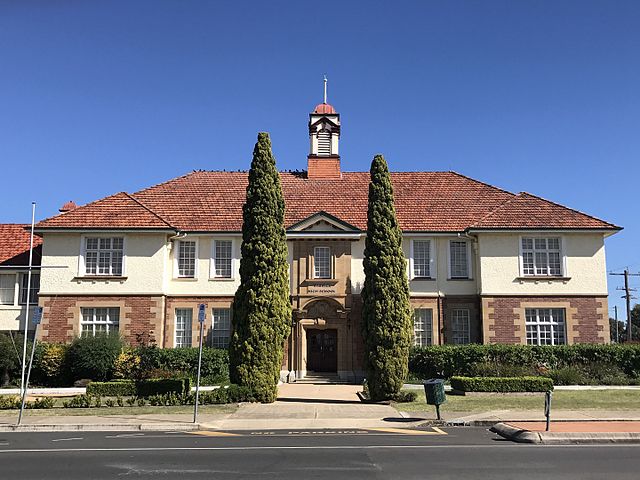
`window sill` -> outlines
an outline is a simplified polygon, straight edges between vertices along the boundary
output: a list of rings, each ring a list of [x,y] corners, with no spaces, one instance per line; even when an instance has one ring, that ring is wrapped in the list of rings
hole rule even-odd
[[[232,277],[231,278],[227,277],[212,277],[208,279],[211,282],[234,282],[236,279]]]
[[[306,279],[304,280],[303,285],[309,285],[328,284],[335,285],[338,283],[338,279],[332,278],[321,279],[319,278],[314,278],[310,279]]]
[[[447,281],[452,281],[457,282],[461,281],[463,282],[468,281],[472,281],[475,279],[471,278],[448,278]]]
[[[560,282],[567,283],[572,277],[558,276],[520,276],[515,278],[518,282],[522,284],[526,282],[531,282],[535,283],[546,282],[551,283],[556,282]]]
[[[435,281],[436,279],[437,278],[427,277],[414,277],[410,280],[413,281]]]
[[[175,277],[171,280],[181,282],[197,282],[199,278],[195,277]]]
[[[92,282],[100,281],[103,282],[116,281],[122,283],[129,278],[125,276],[99,276],[76,276],[71,280],[79,283],[91,281]]]

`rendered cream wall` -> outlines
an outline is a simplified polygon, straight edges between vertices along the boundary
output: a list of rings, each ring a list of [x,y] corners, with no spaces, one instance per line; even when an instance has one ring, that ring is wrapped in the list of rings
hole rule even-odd
[[[205,295],[234,296],[240,282],[239,275],[241,236],[213,236],[209,235],[195,236],[190,235],[184,239],[197,239],[198,245],[198,257],[196,273],[196,279],[185,279],[177,278],[175,255],[177,251],[177,246],[173,247],[168,257],[166,273],[168,279],[166,289],[167,295],[175,295],[192,296]],[[214,240],[232,240],[232,279],[222,279],[212,278],[210,274],[212,250]]]
[[[560,236],[566,258],[566,275],[570,280],[541,280],[537,282],[532,280],[520,281],[519,250],[521,234],[501,233],[480,233],[478,237],[479,258],[481,271],[480,288],[483,295],[513,294],[522,295],[542,295],[546,294],[563,295],[607,295],[607,286],[604,237],[602,233],[579,233],[557,234],[547,233],[537,236]],[[530,233],[524,236],[535,236]]]
[[[81,245],[81,235],[77,233],[45,233],[44,237],[42,266],[53,266],[57,268],[42,268],[40,295],[109,294],[162,294],[165,264],[166,234],[144,233],[127,234],[113,233],[112,236],[125,236],[125,280],[81,279],[73,279],[82,275],[79,271],[79,260]],[[98,236],[107,236],[111,234],[102,232]]]
[[[26,309],[25,305],[21,306],[1,305],[0,308],[0,331],[12,330],[17,331],[15,330],[23,331]],[[33,317],[34,307],[32,307],[30,313],[30,322]],[[29,330],[33,330],[35,325],[29,325]]]
[[[409,275],[411,247],[411,239],[429,239],[435,243],[435,254],[436,280],[410,280],[410,291],[412,296],[437,296],[439,292],[442,295],[477,295],[476,269],[475,255],[473,245],[471,249],[471,280],[448,280],[448,259],[449,240],[455,240],[459,237],[420,237],[404,236],[402,244],[404,253],[407,259],[407,271]],[[363,258],[365,241],[352,242],[352,261],[351,276],[353,293],[360,293],[364,281]]]

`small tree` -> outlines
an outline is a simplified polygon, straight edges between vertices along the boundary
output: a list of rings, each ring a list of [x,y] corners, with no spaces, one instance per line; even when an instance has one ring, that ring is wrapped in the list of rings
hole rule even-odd
[[[268,133],[260,133],[254,149],[243,211],[243,240],[241,249],[240,284],[233,301],[233,332],[230,344],[230,377],[232,382],[251,388],[256,399],[263,402],[274,402],[277,393],[276,388],[280,372],[284,345],[289,329],[291,314],[286,238],[284,223],[285,204]]]
[[[368,204],[368,217],[363,264],[365,275],[364,287],[362,292],[363,304],[363,331],[365,342],[365,365],[369,394],[374,401],[392,398],[400,391],[408,372],[408,358],[412,335],[412,320],[405,257],[402,248],[402,233],[397,222],[394,204],[392,185],[387,165],[382,155],[376,155],[371,165]]]
[[[106,381],[111,379],[115,368],[116,361],[123,348],[124,344],[119,334],[115,333],[98,333],[94,336],[83,336],[75,338],[67,349],[67,361],[74,380],[84,379],[88,379],[96,381]]]

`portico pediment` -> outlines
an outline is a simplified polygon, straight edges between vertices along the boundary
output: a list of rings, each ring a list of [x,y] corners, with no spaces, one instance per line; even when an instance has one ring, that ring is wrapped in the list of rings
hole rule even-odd
[[[324,211],[320,211],[303,220],[298,222],[287,229],[287,232],[294,233],[360,233],[360,230],[352,225]]]

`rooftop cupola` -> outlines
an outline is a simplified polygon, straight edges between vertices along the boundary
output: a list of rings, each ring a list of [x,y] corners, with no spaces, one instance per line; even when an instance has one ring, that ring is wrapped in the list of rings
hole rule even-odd
[[[341,178],[340,165],[339,148],[340,126],[340,116],[335,110],[333,106],[327,103],[327,79],[325,75],[324,80],[324,99],[323,103],[317,105],[309,117],[310,153],[308,157],[308,169],[307,176],[311,179],[328,179]]]

